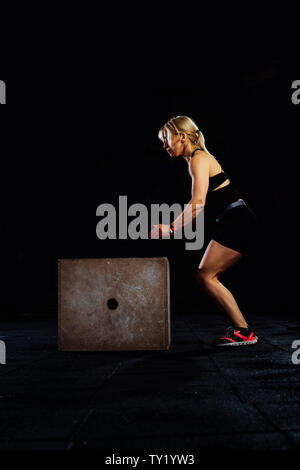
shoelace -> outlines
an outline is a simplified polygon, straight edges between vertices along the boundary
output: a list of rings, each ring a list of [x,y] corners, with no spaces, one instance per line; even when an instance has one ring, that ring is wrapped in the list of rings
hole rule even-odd
[[[227,328],[226,331],[225,335],[227,338],[230,334],[234,334],[235,330],[232,326],[231,326]]]
[[[231,335],[229,334],[234,334],[236,330],[237,331],[239,331],[239,330],[232,327],[233,326],[228,326],[230,327],[227,327],[226,332],[224,336],[222,338],[228,337]],[[258,341],[258,337],[256,334],[255,336]],[[250,334],[250,330],[251,331],[250,329],[248,334]]]
[[[226,331],[224,335],[224,336],[221,337],[222,339],[227,337],[231,334],[234,334],[234,330],[235,331],[233,327],[232,326],[228,326],[230,327],[227,327]]]

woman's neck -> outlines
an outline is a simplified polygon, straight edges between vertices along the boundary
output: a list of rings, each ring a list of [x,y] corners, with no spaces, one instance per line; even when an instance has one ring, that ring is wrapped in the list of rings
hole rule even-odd
[[[187,161],[188,165],[195,151],[199,149],[200,151],[200,147],[194,145],[187,148],[182,155],[182,157]]]

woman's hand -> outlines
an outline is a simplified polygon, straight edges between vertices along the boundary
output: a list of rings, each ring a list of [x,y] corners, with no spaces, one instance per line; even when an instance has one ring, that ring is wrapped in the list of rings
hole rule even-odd
[[[158,225],[153,225],[153,228],[150,233],[150,238],[156,239],[161,238],[170,238],[170,225],[160,224]]]

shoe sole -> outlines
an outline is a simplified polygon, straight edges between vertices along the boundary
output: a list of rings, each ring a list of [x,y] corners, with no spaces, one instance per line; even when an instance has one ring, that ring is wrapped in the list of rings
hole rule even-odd
[[[231,347],[236,346],[251,345],[256,344],[258,342],[258,338],[254,339],[256,340],[251,341],[235,342],[233,343],[217,344],[213,346],[222,347]]]

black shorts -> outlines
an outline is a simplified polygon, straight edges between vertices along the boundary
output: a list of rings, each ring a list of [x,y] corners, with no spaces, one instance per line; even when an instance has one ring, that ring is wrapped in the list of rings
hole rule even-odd
[[[218,222],[215,221],[212,229],[211,238],[223,245],[245,254],[249,254],[254,249],[255,249],[258,237],[258,221],[257,217],[249,207],[245,205],[240,205],[229,210],[220,218]]]

